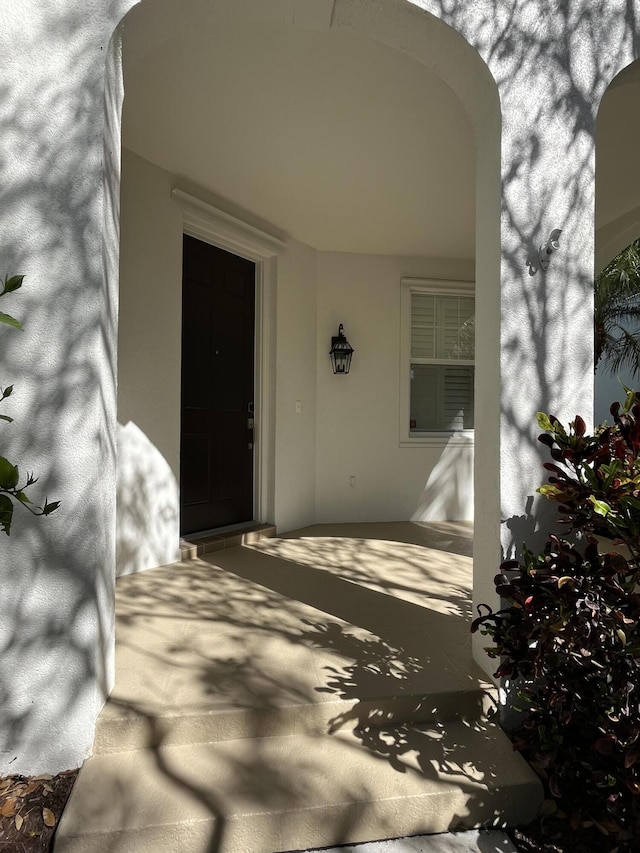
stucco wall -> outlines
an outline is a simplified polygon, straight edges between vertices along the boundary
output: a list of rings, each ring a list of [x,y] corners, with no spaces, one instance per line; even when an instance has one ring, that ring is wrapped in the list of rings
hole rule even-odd
[[[116,329],[117,299],[112,259],[117,252],[115,195],[103,193],[105,169],[113,175],[114,159],[105,156],[105,78],[110,35],[134,0],[13,0],[0,8],[0,50],[3,57],[0,151],[3,173],[0,226],[4,272],[26,272],[28,286],[14,310],[29,322],[25,334],[4,335],[3,382],[15,382],[16,392],[5,409],[17,422],[4,430],[6,454],[41,475],[40,494],[62,499],[61,511],[45,521],[21,516],[9,540],[3,540],[1,770],[32,773],[78,764],[90,749],[94,720],[110,681],[108,658],[113,642],[111,616],[115,559]],[[480,416],[476,436],[478,455],[487,461],[476,487],[481,496],[483,549],[476,550],[476,598],[487,599],[499,554],[498,525],[502,524],[502,546],[508,550],[526,534],[544,536],[548,519],[533,497],[540,478],[540,452],[535,440],[535,408],[551,408],[563,419],[591,409],[592,370],[590,285],[593,276],[594,126],[599,100],[612,77],[638,54],[632,5],[616,0],[603,0],[594,16],[592,0],[576,0],[561,9],[540,0],[517,5],[505,0],[489,4],[434,0],[337,0],[332,25],[353,28],[407,52],[445,77],[466,107],[479,140],[494,140],[478,176],[478,206],[488,222],[483,241],[477,241],[477,289],[500,314],[500,327],[480,319],[484,387],[493,393]],[[564,228],[562,246],[547,274],[530,277],[526,257],[557,227]],[[494,167],[499,140],[483,134],[489,101],[491,128],[495,129],[495,93],[492,76],[500,92],[502,112],[501,163],[502,216],[498,224]],[[111,153],[117,157],[119,97],[117,84],[109,104]],[[427,28],[418,4],[463,35],[448,39],[442,26]],[[488,65],[490,75],[468,60],[470,43]],[[321,327],[316,349],[341,317]],[[294,18],[294,2],[281,4]],[[352,340],[360,353],[359,329]]]
[[[316,422],[316,251],[296,241],[290,241],[287,250],[277,261],[277,346],[275,444],[275,522],[280,533],[315,522],[315,498],[316,472],[315,468]],[[300,411],[295,410],[298,401]]]
[[[171,197],[171,190],[179,181],[177,177],[125,149],[123,153],[118,390],[118,574],[123,574],[178,560],[179,521],[180,373],[181,348],[182,210]],[[274,458],[267,467],[274,483],[264,519],[285,530],[313,522],[315,510],[315,250],[291,239],[275,263],[277,279],[274,318],[264,318],[273,339],[280,331],[271,385],[273,398]],[[301,414],[296,413],[295,400],[301,400]]]
[[[112,679],[113,621],[113,584],[115,552],[115,332],[117,320],[117,286],[112,258],[117,257],[117,179],[119,155],[119,61],[106,68],[113,24],[104,4],[18,0],[0,8],[0,53],[2,57],[0,231],[0,274],[25,273],[25,288],[1,308],[25,320],[25,333],[2,328],[2,387],[13,384],[16,390],[2,411],[16,420],[2,428],[3,455],[18,462],[22,474],[32,471],[41,479],[30,491],[34,501],[60,499],[60,510],[46,519],[34,518],[18,507],[10,539],[2,535],[0,562],[2,595],[0,629],[2,695],[0,702],[0,774],[51,771],[79,765],[90,750],[95,719]]]
[[[502,555],[518,553],[524,540],[532,548],[542,547],[555,522],[554,508],[536,493],[546,455],[537,440],[536,409],[550,411],[566,422],[574,417],[578,407],[589,421],[593,413],[593,316],[595,121],[600,101],[611,79],[638,54],[635,12],[618,0],[600,3],[596,15],[591,0],[576,0],[561,10],[541,0],[531,0],[516,9],[506,0],[493,3],[490,15],[486,4],[451,3],[445,8],[441,0],[410,0],[452,26],[480,53],[499,90],[501,114],[501,162],[500,273],[492,281],[498,283],[500,326],[492,339],[481,331],[477,342],[488,369],[479,380],[489,389],[492,363],[500,355],[499,450],[495,441],[495,407],[477,410],[476,458],[489,461],[476,481],[483,532],[491,544],[499,524]],[[477,527],[474,560],[474,600],[498,604],[489,579],[501,556],[480,543]],[[495,304],[496,285],[484,277],[485,262],[488,271],[495,244],[478,242],[476,286]],[[555,228],[563,229],[561,247],[547,271],[536,269],[536,252]],[[493,217],[493,188],[484,183],[479,169],[477,204]],[[475,127],[478,113],[469,105]],[[476,637],[479,660],[482,637]]]
[[[637,106],[640,101],[640,63],[636,62],[625,70],[614,80],[605,93],[599,108],[596,123],[596,241],[595,271],[599,272],[618,252],[640,236],[640,174],[637,167],[637,141],[640,136],[640,113]]]
[[[640,174],[637,168],[637,141],[640,136],[640,113],[637,108],[640,98],[640,83],[636,81],[640,64],[636,62],[616,78],[603,97],[596,123],[596,195],[595,270],[596,274],[614,258],[616,254],[640,236]],[[619,380],[601,365],[595,375],[595,397],[594,420],[598,424],[605,420],[611,421],[609,406],[614,400],[621,400],[624,394],[620,380],[629,387],[639,387],[640,377],[633,378],[629,370],[619,370]]]
[[[474,263],[338,253],[320,253],[292,239],[277,260],[276,326],[270,332],[276,339],[273,487],[273,515],[269,518],[284,532],[319,520],[466,519],[473,518],[473,453],[470,447],[399,448],[399,365],[400,279],[404,276],[472,279]],[[121,213],[120,306],[118,384],[118,508],[117,541],[118,575],[177,560],[179,532],[179,448],[181,248],[182,213],[170,195],[177,178],[126,149],[123,153]],[[327,355],[330,339],[342,320],[357,351],[349,377],[333,377]],[[350,475],[356,475],[356,487],[350,487]]]
[[[403,276],[473,280],[473,262],[325,252],[318,254],[317,439],[317,521],[367,521],[419,519],[471,519],[473,515],[473,447],[399,447],[400,320],[400,281]],[[345,334],[355,350],[349,375],[333,376],[328,355],[332,335],[336,335],[340,322],[344,324]]]
[[[117,574],[124,574],[172,562],[179,558],[179,497],[181,317],[182,241],[182,212],[171,197],[174,176],[124,149],[122,168],[121,202],[120,287],[120,310],[118,344],[118,464],[117,497]]]

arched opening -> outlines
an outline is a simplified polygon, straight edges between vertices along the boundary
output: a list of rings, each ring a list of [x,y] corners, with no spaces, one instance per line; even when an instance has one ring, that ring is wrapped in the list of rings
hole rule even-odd
[[[640,132],[640,114],[637,109],[640,92],[640,60],[636,60],[621,71],[610,84],[601,101],[596,124],[596,203],[595,226],[595,271],[596,277],[634,241],[640,238],[640,179],[637,168],[637,139]],[[595,423],[610,419],[609,406],[612,401],[620,399],[623,392],[620,383],[635,387],[639,381],[626,366],[612,373],[602,360],[595,372]],[[622,325],[628,324],[624,319]]]
[[[205,13],[199,5],[162,6],[147,1],[133,8],[123,23],[124,84],[119,380],[121,459],[133,459],[129,470],[120,472],[119,570],[123,573],[169,561],[178,541],[180,454],[180,297],[183,230],[194,235],[170,192],[177,189],[210,215],[213,209],[281,243],[268,260],[247,256],[274,273],[268,286],[259,282],[261,348],[256,351],[256,419],[261,429],[256,470],[255,521],[274,522],[282,532],[317,521],[470,520],[473,516],[473,441],[450,432],[415,429],[400,388],[409,377],[400,374],[402,338],[401,279],[421,282],[460,303],[459,285],[476,280],[476,137],[480,115],[494,114],[497,104],[486,105],[487,86],[475,100],[463,87],[488,74],[478,55],[456,34],[433,17],[406,4],[406,33],[420,25],[417,51],[381,23],[373,33],[359,31],[352,9],[341,21],[341,3],[287,17],[275,3],[242,8],[220,1]],[[341,322],[356,350],[349,377],[332,376],[326,351]],[[453,89],[424,65],[447,53],[443,37],[456,60]],[[146,500],[153,502],[151,517],[165,521],[150,534],[135,528]],[[140,556],[138,542],[155,537],[157,545]],[[461,74],[461,66],[480,69],[479,74]]]
[[[211,9],[212,25],[183,4],[149,3],[138,8],[159,12],[142,19],[139,54],[125,57],[126,111],[133,105],[136,73],[142,82],[137,114],[153,133],[134,142],[125,125],[123,180],[118,182],[119,107],[122,95],[116,67],[109,68],[106,112],[105,329],[116,316],[115,269],[120,265],[119,477],[119,535],[123,528],[123,500],[132,526],[120,543],[119,561],[126,573],[171,561],[177,545],[176,483],[180,465],[179,434],[180,299],[183,233],[236,248],[238,255],[277,273],[276,300],[266,300],[259,329],[266,339],[261,370],[272,382],[257,413],[270,420],[265,506],[286,529],[330,509],[333,519],[362,511],[357,500],[336,502],[335,477],[349,477],[340,490],[362,487],[373,500],[365,516],[386,518],[406,495],[414,508],[443,454],[437,443],[398,446],[401,278],[449,284],[473,276],[475,266],[488,282],[491,263],[474,262],[473,234],[496,236],[495,208],[477,195],[484,222],[474,224],[474,163],[497,162],[496,137],[484,137],[482,155],[475,144],[488,114],[494,131],[496,100],[483,81],[476,99],[478,57],[460,38],[409,4],[372,17],[367,1],[353,19],[358,2],[325,4],[344,18],[314,12],[320,5],[300,2],[301,17],[279,21],[282,4],[256,3],[240,28],[234,4],[218,3]],[[192,582],[170,566],[150,592],[144,593],[144,575],[122,579],[134,597],[125,625],[157,616],[170,629],[163,642],[179,679],[187,671],[170,620],[159,604],[171,604],[167,581],[182,583],[183,624],[193,626],[197,607],[210,627],[219,618],[210,604],[245,607],[250,619],[259,608],[279,630],[275,595],[229,586],[207,568]],[[482,704],[478,687],[467,693],[469,671],[447,666],[435,655],[422,667],[413,667],[426,638],[399,580],[390,621],[375,613],[381,590],[367,588],[357,625],[389,641],[378,646],[356,636],[361,678],[368,679],[367,653],[372,648],[397,681],[421,671],[434,692],[430,674],[451,678],[474,714]],[[237,648],[214,662],[215,637],[191,667],[199,677],[197,701],[230,674],[243,680],[248,711],[255,697],[272,700],[272,686],[253,666],[263,649],[248,655],[242,630],[237,630]],[[465,664],[470,665],[465,627],[450,634],[451,624],[468,609],[468,587],[453,601],[443,596],[439,581],[453,582],[447,539],[440,545],[433,579],[434,624],[429,644],[432,649],[463,648]],[[208,69],[197,65],[214,47],[227,63],[203,84],[202,99],[215,92],[217,124],[197,125],[180,112],[190,87],[184,85],[181,67],[193,65],[193,87]],[[229,136],[221,150],[231,155],[213,180],[197,170],[197,150],[180,147],[178,160],[163,148],[165,140],[205,139],[205,154],[218,139],[205,131],[244,123],[246,134]],[[338,322],[344,322],[356,352],[351,389],[329,374],[326,349]],[[351,578],[337,578],[328,605],[340,620],[353,603]],[[312,692],[314,669],[285,655],[287,672]],[[147,115],[166,60],[174,51],[179,60],[161,84],[164,96],[179,90],[171,104],[165,96]],[[308,632],[306,650],[343,630],[329,619]],[[251,75],[238,60],[254,25],[260,32]],[[113,641],[111,584],[104,582],[105,616],[101,637],[108,648]],[[132,668],[132,682],[145,681],[162,694],[165,685],[155,668]],[[278,80],[303,95],[294,111],[278,101]],[[452,68],[457,97],[424,66]],[[362,553],[355,547],[336,568],[349,572]],[[491,168],[475,179],[495,198]],[[284,60],[289,49],[305,70],[294,81],[296,65]],[[275,638],[294,645],[301,635],[291,630]],[[344,470],[343,447],[360,468]],[[115,209],[121,195],[119,259]],[[401,554],[396,567],[421,571]],[[167,692],[182,699],[184,682],[173,684]],[[347,666],[342,683],[347,692],[355,674]],[[140,708],[117,706],[137,722]],[[377,481],[362,484],[360,471],[376,473]],[[273,47],[266,55],[257,51],[267,35]],[[404,7],[408,17],[401,26],[390,26]],[[286,167],[270,166],[267,154],[284,159]],[[481,239],[482,249],[498,254],[492,240]],[[225,38],[216,45],[217,25],[227,26]],[[372,578],[365,567],[361,574],[363,591]],[[280,109],[277,135],[272,123],[274,107]],[[495,318],[495,298],[482,311]],[[123,27],[133,32],[136,8]],[[440,474],[445,485],[455,457]],[[333,83],[325,97],[318,81]],[[157,664],[158,636],[150,636]],[[201,581],[217,586],[208,597]],[[467,295],[455,294],[459,312]],[[312,185],[304,181],[317,164]],[[317,212],[324,191],[330,197]],[[412,694],[423,693],[413,680]]]

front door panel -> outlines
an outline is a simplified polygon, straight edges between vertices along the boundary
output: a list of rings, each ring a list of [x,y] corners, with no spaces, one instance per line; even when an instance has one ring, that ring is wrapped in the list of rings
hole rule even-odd
[[[181,424],[181,533],[186,534],[252,520],[253,516],[253,432],[250,428],[253,418],[255,293],[255,264],[218,248],[185,235],[183,249],[182,378]]]

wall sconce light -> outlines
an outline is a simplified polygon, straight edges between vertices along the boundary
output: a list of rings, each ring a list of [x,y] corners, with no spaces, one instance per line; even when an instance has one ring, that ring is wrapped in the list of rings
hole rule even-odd
[[[343,325],[339,324],[338,336],[333,336],[331,345],[330,356],[334,374],[349,374],[352,355],[354,351],[347,340],[344,334]]]
[[[545,245],[539,247],[539,263],[540,267],[544,272],[548,269],[550,261],[550,257],[554,251],[559,250],[559,239],[562,229],[554,229],[551,233],[547,242]]]

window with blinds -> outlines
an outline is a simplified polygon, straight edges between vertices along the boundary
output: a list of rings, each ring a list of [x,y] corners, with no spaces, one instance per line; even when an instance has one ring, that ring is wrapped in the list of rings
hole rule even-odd
[[[410,357],[403,360],[409,371],[409,437],[428,432],[449,432],[473,429],[474,393],[474,335],[475,301],[473,295],[440,293],[413,285],[410,289],[410,300],[407,320],[409,327],[406,336]]]

